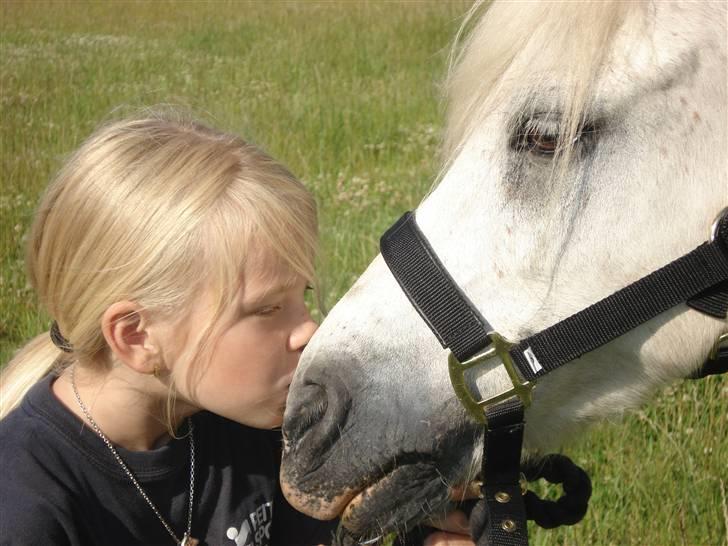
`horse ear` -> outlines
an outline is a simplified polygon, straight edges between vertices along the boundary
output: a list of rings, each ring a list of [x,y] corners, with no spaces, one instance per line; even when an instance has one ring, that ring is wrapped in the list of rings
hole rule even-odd
[[[144,311],[139,304],[129,301],[120,301],[109,306],[102,317],[101,326],[104,337],[116,359],[135,371],[144,374],[154,374],[159,362],[160,355],[151,337]]]

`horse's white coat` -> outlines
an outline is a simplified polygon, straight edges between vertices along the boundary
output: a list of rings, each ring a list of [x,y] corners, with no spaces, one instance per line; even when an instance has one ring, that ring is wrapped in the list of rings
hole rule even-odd
[[[499,103],[477,120],[477,127],[463,140],[437,187],[417,209],[418,223],[449,272],[491,324],[505,337],[515,340],[545,328],[617,290],[696,247],[707,238],[713,217],[728,204],[726,77],[726,4],[659,2],[648,6],[646,18],[629,19],[616,35],[606,65],[588,99],[588,111],[601,121],[599,137],[587,160],[577,158],[561,177],[550,178],[550,160],[523,152],[517,161],[508,143],[513,118],[518,115],[519,100],[537,90],[545,112],[558,112],[560,74],[543,75],[533,57],[515,58],[502,77],[499,93],[516,99]],[[728,331],[726,323],[680,306],[541,380],[534,394],[534,402],[527,412],[526,445],[532,449],[546,449],[560,442],[583,423],[634,407],[664,383],[684,377],[702,363],[719,334]],[[446,353],[411,306],[379,256],[335,307],[305,352],[298,373],[346,351],[367,367],[371,383],[417,385],[424,420],[453,395],[446,370]],[[503,388],[503,373],[489,368],[477,381],[483,395]],[[514,160],[518,166],[518,181],[527,189],[519,193],[510,188]]]

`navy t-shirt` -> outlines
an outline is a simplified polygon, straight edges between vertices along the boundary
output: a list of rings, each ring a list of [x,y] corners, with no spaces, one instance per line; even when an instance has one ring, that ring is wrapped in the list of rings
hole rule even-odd
[[[98,435],[64,406],[51,391],[53,376],[48,376],[33,387],[18,407],[0,422],[0,545],[5,546],[69,545],[78,546],[170,546],[174,541]],[[336,522],[320,522],[297,512],[288,505],[278,487],[280,433],[249,428],[207,412],[193,415],[195,448],[195,488],[191,536],[199,540],[201,546],[302,546],[331,543]],[[189,438],[183,437],[151,451],[135,452],[117,448],[120,455],[177,536],[181,538],[187,525],[190,473]]]

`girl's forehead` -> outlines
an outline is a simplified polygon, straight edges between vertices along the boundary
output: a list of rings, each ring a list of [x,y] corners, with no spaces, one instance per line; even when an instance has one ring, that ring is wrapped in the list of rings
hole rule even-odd
[[[244,278],[247,277],[286,276],[292,274],[292,270],[287,260],[283,257],[282,253],[275,250],[266,244],[253,244],[249,249],[242,272]]]
[[[242,284],[243,292],[247,293],[251,291],[262,292],[289,288],[300,281],[300,277],[280,254],[265,246],[253,248],[247,258],[242,271]]]

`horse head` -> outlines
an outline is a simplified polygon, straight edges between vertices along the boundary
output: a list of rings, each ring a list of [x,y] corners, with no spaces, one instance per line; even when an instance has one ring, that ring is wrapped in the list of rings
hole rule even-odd
[[[447,271],[477,309],[505,338],[521,340],[577,312],[689,251],[707,239],[713,219],[728,202],[726,120],[726,4],[665,2],[495,3],[473,16],[468,37],[449,74],[449,114],[445,143],[446,161],[439,182],[416,210],[417,223]],[[445,506],[455,491],[473,479],[480,465],[483,432],[452,393],[444,349],[414,309],[379,255],[330,313],[303,355],[292,385],[284,422],[285,446],[281,480],[287,497],[300,510],[324,519],[342,514],[342,523],[355,534],[413,524]],[[584,424],[637,405],[660,386],[686,376],[703,362],[718,336],[726,331],[726,322],[679,305],[539,380],[526,414],[525,449],[537,453],[560,444]],[[488,364],[470,380],[484,396],[504,389],[503,372]]]

